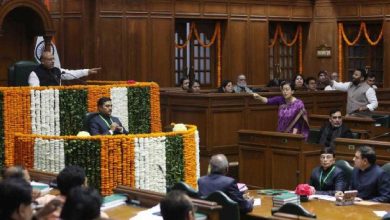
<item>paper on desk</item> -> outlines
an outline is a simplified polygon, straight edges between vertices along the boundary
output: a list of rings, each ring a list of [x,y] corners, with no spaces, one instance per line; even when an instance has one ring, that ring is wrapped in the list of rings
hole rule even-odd
[[[375,215],[379,216],[377,217],[382,217],[387,214],[387,211],[373,211]]]
[[[261,204],[261,199],[259,198],[255,198],[254,200],[254,204],[252,205],[256,206],[260,206]]]
[[[336,201],[336,198],[334,196],[324,195],[310,195],[309,198],[310,200],[315,199],[325,200],[328,201],[334,201],[332,202]]]
[[[381,203],[366,200],[356,201],[356,199],[354,204],[356,205],[360,205],[367,206],[380,204]]]
[[[132,220],[146,220],[144,219],[153,220],[161,220],[163,219],[162,216],[154,214],[155,213],[159,213],[160,211],[160,204],[157,205],[151,208],[144,211],[139,212],[137,215],[129,219]]]

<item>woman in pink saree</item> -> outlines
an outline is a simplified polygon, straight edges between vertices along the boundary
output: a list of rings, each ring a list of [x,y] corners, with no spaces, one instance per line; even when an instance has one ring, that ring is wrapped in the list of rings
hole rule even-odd
[[[295,90],[294,85],[288,82],[282,82],[281,85],[282,96],[277,96],[269,98],[260,95],[256,93],[252,94],[254,98],[261,101],[263,103],[270,105],[279,105],[278,116],[278,122],[277,131],[282,132],[297,134],[303,134],[306,140],[307,140],[309,133],[309,125],[308,120],[307,113],[305,109],[304,104],[301,100],[293,96]]]

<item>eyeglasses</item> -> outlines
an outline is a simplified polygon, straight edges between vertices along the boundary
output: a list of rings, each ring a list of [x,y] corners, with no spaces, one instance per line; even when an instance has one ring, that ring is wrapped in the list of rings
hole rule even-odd
[[[327,155],[322,155],[321,154],[320,159],[323,160],[333,159],[333,155],[329,154]]]

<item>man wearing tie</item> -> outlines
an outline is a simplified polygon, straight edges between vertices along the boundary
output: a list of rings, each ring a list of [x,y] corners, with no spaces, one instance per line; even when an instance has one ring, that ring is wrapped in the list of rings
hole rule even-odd
[[[29,86],[57,86],[61,85],[61,80],[72,80],[87,76],[90,74],[96,74],[101,68],[84,69],[78,70],[73,70],[61,69],[54,66],[54,56],[50,51],[46,51],[42,53],[40,60],[41,64],[30,73],[28,80]]]
[[[92,135],[111,135],[124,134],[128,134],[128,133],[121,123],[117,117],[111,116],[112,110],[112,106],[111,99],[107,97],[103,97],[99,99],[97,104],[99,113],[98,113],[91,118],[88,123],[89,129],[89,133]]]

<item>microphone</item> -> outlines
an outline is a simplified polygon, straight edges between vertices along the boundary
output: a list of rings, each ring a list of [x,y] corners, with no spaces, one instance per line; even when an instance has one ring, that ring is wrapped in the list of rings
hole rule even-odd
[[[77,77],[71,73],[69,72],[61,71],[60,82],[60,86],[61,84],[62,75],[69,75],[73,77],[74,78],[70,80],[76,80],[81,83],[85,85],[88,84],[86,81],[81,79]]]

